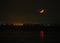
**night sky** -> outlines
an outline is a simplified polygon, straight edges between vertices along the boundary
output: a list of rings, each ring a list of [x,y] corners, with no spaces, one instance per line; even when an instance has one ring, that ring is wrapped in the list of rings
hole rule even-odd
[[[21,23],[33,23],[46,24],[56,24],[60,23],[60,10],[59,12],[60,8],[60,6],[59,2],[60,4],[59,0],[1,0],[0,3],[0,23],[8,23],[9,24],[14,23],[18,23],[16,22]],[[40,14],[39,11],[40,9],[44,9],[46,11],[42,14]]]

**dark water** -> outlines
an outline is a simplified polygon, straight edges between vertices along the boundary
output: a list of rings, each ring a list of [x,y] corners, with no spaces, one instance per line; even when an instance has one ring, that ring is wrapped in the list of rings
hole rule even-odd
[[[44,39],[42,41],[40,36],[40,32],[41,30],[37,30],[38,28],[34,30],[30,30],[30,31],[29,30],[18,30],[18,28],[16,28],[16,30],[13,30],[13,29],[11,30],[11,28],[9,28],[10,30],[5,30],[5,31],[3,31],[4,29],[6,29],[6,28],[3,28],[1,29],[1,27],[0,27],[0,43],[5,43],[6,42],[6,43],[55,43],[56,42],[57,43],[57,42],[60,42],[60,28],[48,28],[42,31],[44,31]],[[2,29],[3,29],[3,30]]]

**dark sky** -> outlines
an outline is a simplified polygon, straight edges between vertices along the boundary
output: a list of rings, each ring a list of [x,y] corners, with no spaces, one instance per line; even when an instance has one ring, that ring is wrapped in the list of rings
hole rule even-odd
[[[34,23],[47,24],[49,23],[52,24],[50,23],[55,24],[60,23],[60,10],[59,12],[60,8],[60,6],[59,2],[60,4],[59,0],[53,0],[55,1],[51,0],[1,0],[0,3],[0,13],[1,11],[0,16],[0,22],[5,23],[11,23],[15,22],[26,23]],[[45,9],[45,14],[44,12],[42,16],[39,12],[40,9]],[[47,15],[49,16],[46,16]]]

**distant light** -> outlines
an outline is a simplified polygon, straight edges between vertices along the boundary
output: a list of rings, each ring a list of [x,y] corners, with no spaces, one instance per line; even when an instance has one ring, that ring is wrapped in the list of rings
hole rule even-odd
[[[7,24],[2,24],[5,25]]]
[[[40,9],[40,11],[39,11],[41,14],[45,12],[45,10],[44,9]]]
[[[47,26],[50,26],[50,24],[47,24]]]
[[[12,24],[15,26],[23,26],[23,24]]]
[[[22,24],[17,24],[22,26],[24,25]]]

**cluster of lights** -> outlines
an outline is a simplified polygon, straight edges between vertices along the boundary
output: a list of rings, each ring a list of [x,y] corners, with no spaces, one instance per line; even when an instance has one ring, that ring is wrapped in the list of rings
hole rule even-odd
[[[15,26],[23,26],[24,23],[19,22],[15,22],[15,21],[10,24],[13,24]]]
[[[23,24],[12,24],[15,26],[23,26]]]

